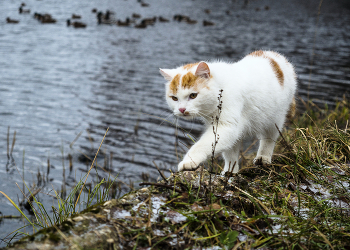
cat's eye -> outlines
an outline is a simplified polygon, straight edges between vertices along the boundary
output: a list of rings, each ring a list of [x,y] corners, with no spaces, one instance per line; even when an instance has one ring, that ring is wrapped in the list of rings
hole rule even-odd
[[[174,101],[178,101],[178,98],[174,96],[171,96],[172,100]]]
[[[189,99],[195,99],[196,98],[198,94],[196,93],[191,93],[189,97],[191,98]]]

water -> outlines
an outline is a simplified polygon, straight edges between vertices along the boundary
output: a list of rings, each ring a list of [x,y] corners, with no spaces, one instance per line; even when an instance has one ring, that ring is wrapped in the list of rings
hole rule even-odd
[[[175,129],[173,125],[160,119],[174,120],[167,108],[164,98],[164,81],[158,72],[158,67],[171,68],[185,63],[218,58],[235,62],[253,50],[268,49],[279,51],[288,57],[296,67],[299,78],[299,96],[304,99],[315,98],[330,103],[345,94],[349,97],[350,81],[350,25],[349,4],[345,1],[322,1],[321,14],[317,15],[318,1],[305,2],[300,0],[290,1],[250,1],[246,6],[243,1],[183,1],[147,0],[151,7],[143,8],[136,1],[98,0],[85,1],[71,0],[58,1],[50,0],[41,1],[31,0],[25,2],[32,11],[30,15],[18,15],[18,8],[21,1],[7,0],[0,2],[0,151],[0,189],[16,201],[23,199],[16,183],[22,188],[22,170],[26,183],[31,186],[37,183],[37,172],[46,173],[47,159],[51,161],[50,180],[37,197],[45,204],[51,205],[53,201],[47,193],[53,195],[52,189],[61,190],[64,167],[66,185],[71,186],[86,173],[87,165],[79,160],[83,152],[93,158],[108,126],[109,130],[97,162],[102,166],[112,152],[112,174],[125,182],[141,180],[141,174],[145,173],[155,180],[159,175],[152,161],[164,169],[176,169],[177,158],[176,149],[181,155],[186,147],[180,143],[175,149]],[[156,24],[145,29],[139,29],[96,24],[95,14],[91,13],[92,8],[115,10],[117,18],[124,19],[134,13],[139,13],[144,17],[163,16],[170,19],[176,14],[189,15],[200,22],[194,25],[174,22]],[[0,225],[0,239],[23,225],[22,220],[3,220]],[[75,29],[66,27],[65,22],[73,13],[82,15],[82,21],[88,24],[86,29]],[[41,24],[31,16],[34,12],[49,13],[57,20],[56,24]],[[5,215],[15,215],[19,214],[4,197],[0,195],[0,211]],[[10,149],[12,141],[12,133],[16,130],[16,140],[12,160],[7,159],[7,127],[10,126]],[[197,135],[201,127],[199,123],[179,122],[181,126]],[[73,171],[69,174],[67,155],[73,155]],[[20,20],[20,24],[8,24],[4,21],[7,16]],[[215,26],[203,27],[201,23],[203,19],[215,22]],[[180,140],[190,143],[179,132]],[[71,148],[69,145],[83,132]],[[211,9],[211,14],[205,14],[204,9]],[[108,176],[99,169],[99,175]],[[267,4],[270,10],[264,10]]]

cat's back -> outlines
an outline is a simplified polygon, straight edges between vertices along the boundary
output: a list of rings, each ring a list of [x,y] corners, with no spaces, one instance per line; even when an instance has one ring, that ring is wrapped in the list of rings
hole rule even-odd
[[[261,115],[260,110],[264,110],[264,116],[270,118],[278,112],[286,112],[295,94],[297,85],[296,75],[292,64],[282,55],[276,52],[270,51],[255,51],[246,56],[239,61],[234,63],[226,63],[218,62],[211,65],[213,72],[213,77],[219,88],[224,90],[222,102],[227,103],[228,111],[233,107],[241,105],[249,108],[244,112],[255,114],[251,117],[257,117]],[[256,111],[252,112],[254,107],[259,107]]]
[[[296,74],[293,65],[282,55],[276,52],[272,51],[266,51],[258,50],[260,51],[255,51],[249,54],[245,57],[239,62],[237,63],[242,71],[248,70],[253,78],[255,75],[261,79],[267,78],[271,78],[276,79],[280,86],[293,85],[295,88],[296,82]]]
[[[295,91],[297,83],[296,78],[296,74],[293,65],[282,55],[273,51],[265,51],[259,50],[249,54],[239,61],[234,63],[227,63],[219,62],[212,65],[214,70],[216,71],[216,76],[220,78],[226,88],[232,88],[247,89],[247,91],[251,89],[257,89],[262,90],[267,88],[269,89],[273,88],[276,90],[286,90],[291,93]]]

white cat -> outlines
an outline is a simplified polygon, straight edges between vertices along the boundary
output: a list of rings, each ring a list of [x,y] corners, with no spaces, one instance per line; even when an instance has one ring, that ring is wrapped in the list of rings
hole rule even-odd
[[[255,51],[236,63],[216,62],[201,62],[182,66],[175,69],[159,69],[161,73],[167,81],[166,88],[166,99],[175,116],[191,119],[195,117],[202,117],[206,125],[206,130],[199,140],[193,145],[178,166],[178,170],[194,170],[212,154],[212,146],[215,140],[211,119],[217,115],[219,102],[218,97],[222,89],[222,105],[221,113],[217,129],[219,139],[215,149],[215,154],[222,153],[225,160],[225,166],[223,172],[231,171],[234,164],[233,174],[239,171],[238,163],[240,146],[243,138],[248,135],[257,137],[260,141],[259,149],[253,163],[260,163],[267,164],[271,163],[271,159],[276,141],[279,135],[277,127],[281,130],[284,124],[289,108],[295,108],[294,96],[297,86],[296,74],[292,65],[281,55],[272,51]]]

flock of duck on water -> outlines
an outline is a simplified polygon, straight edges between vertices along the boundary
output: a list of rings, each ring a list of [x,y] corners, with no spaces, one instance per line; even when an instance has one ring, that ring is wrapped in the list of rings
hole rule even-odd
[[[149,18],[145,18],[141,19],[141,14],[134,13],[129,17],[124,20],[115,19],[115,12],[108,10],[106,12],[98,11],[95,7],[91,12],[96,14],[97,23],[100,25],[104,24],[121,26],[125,27],[132,26],[136,28],[145,28],[150,25],[154,25],[155,21],[162,22],[170,22],[170,20],[161,16],[156,16]],[[71,26],[75,28],[86,28],[86,24],[77,20],[81,19],[81,15],[73,14],[72,15],[69,20],[68,18],[66,21],[67,26]],[[33,17],[43,24],[50,24],[55,23],[58,21],[52,17],[51,14],[43,14],[35,12]],[[173,20],[179,22],[183,22],[189,24],[195,24],[199,21],[192,19],[188,16],[177,14],[173,16]],[[30,9],[25,9],[26,4],[22,3],[18,10],[20,14],[30,14]],[[12,19],[8,16],[5,21],[8,23],[15,24],[19,23],[19,20]],[[213,22],[205,20],[202,21],[203,26],[210,26],[215,25]],[[137,0],[141,5],[143,7],[149,7],[149,3],[145,3],[141,0]],[[211,12],[208,8],[203,11],[208,14]],[[226,14],[230,14],[228,10]]]

